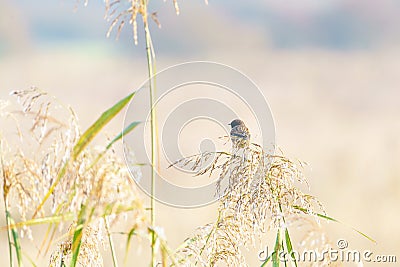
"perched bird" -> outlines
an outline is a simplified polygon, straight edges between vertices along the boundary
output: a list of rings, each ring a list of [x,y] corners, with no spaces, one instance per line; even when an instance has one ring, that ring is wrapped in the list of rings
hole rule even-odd
[[[250,133],[248,129],[243,121],[239,119],[235,119],[229,124],[231,127],[230,136],[234,148],[243,148],[249,146],[250,138]]]

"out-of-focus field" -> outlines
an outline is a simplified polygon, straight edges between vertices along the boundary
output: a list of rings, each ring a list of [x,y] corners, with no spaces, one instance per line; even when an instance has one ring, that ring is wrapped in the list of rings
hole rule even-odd
[[[298,158],[311,164],[305,171],[310,181],[311,193],[321,200],[329,215],[366,233],[378,241],[376,245],[342,225],[331,223],[325,225],[333,243],[340,238],[346,239],[352,249],[370,250],[377,254],[396,255],[399,262],[400,232],[398,228],[400,195],[400,60],[400,51],[391,45],[370,49],[339,50],[319,49],[276,49],[262,43],[246,50],[246,42],[242,41],[239,46],[229,49],[218,48],[193,56],[186,56],[158,54],[157,66],[160,70],[171,65],[193,59],[217,61],[240,69],[258,84],[270,104],[275,119],[278,144],[289,157]],[[10,90],[25,89],[35,85],[55,96],[65,103],[72,106],[79,118],[82,129],[86,128],[107,108],[139,86],[146,78],[145,57],[138,55],[123,55],[91,50],[90,45],[84,49],[79,49],[75,46],[63,45],[43,49],[19,47],[0,56],[0,99],[7,99]],[[177,209],[157,203],[157,224],[165,228],[166,236],[172,247],[177,246],[197,228],[216,219],[216,205],[195,209]],[[128,266],[147,266],[148,255],[131,254]],[[112,134],[120,131],[123,121],[121,115],[105,132]],[[36,257],[35,245],[28,241],[23,241],[23,247],[32,257]],[[8,248],[6,234],[3,230],[0,234],[0,251],[6,252]],[[257,248],[247,254],[250,266],[257,266]],[[123,258],[125,239],[117,238],[117,254]],[[3,200],[0,199],[0,226],[5,225]],[[46,266],[49,255],[38,257],[37,266]],[[0,262],[0,266],[8,266],[8,258],[4,252]],[[109,251],[104,254],[105,266],[111,266]],[[43,233],[46,228],[35,225],[34,232]],[[250,33],[244,35],[249,38],[258,34]],[[393,266],[397,264],[380,264],[380,266]],[[147,248],[143,245],[143,252],[148,253]],[[371,263],[366,266],[379,266]]]
[[[305,51],[296,53],[272,51],[253,58],[239,58],[245,72],[249,74],[262,89],[272,107],[277,128],[277,142],[288,156],[306,161],[312,166],[308,172],[312,193],[319,197],[330,215],[369,234],[379,242],[375,245],[341,225],[331,223],[328,228],[334,241],[340,237],[346,238],[354,248],[368,248],[378,253],[395,254],[400,243],[400,234],[396,225],[400,217],[397,208],[400,198],[400,168],[398,164],[400,157],[400,132],[398,100],[400,96],[397,86],[400,82],[398,71],[400,64],[396,61],[397,51],[360,52],[355,54]],[[1,98],[7,98],[7,89],[26,89],[31,83],[38,85],[74,108],[84,129],[104,110],[145,80],[145,72],[140,64],[121,58],[92,58],[72,53],[43,53],[17,59],[3,59],[0,64],[2,83]],[[193,229],[213,220],[216,214],[216,205],[192,210],[177,209],[158,204],[158,224],[162,225],[171,244],[176,245],[187,237]],[[159,59],[160,66],[173,64],[185,59]],[[122,122],[122,118],[106,131],[110,133],[119,131]],[[6,250],[5,233],[2,232],[2,251]],[[237,60],[231,57],[225,60],[233,62]],[[2,258],[3,264],[7,262],[7,258]]]

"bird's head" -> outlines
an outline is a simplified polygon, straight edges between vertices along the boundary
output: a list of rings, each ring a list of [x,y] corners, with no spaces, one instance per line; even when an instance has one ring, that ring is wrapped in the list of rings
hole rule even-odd
[[[236,126],[240,125],[244,125],[244,122],[243,121],[239,119],[234,119],[236,120],[231,121],[231,123],[227,125],[230,125],[232,129],[233,128]]]

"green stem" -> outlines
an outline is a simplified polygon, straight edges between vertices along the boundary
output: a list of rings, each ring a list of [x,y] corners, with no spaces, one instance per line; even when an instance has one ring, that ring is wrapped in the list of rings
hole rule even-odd
[[[13,262],[12,251],[12,247],[11,238],[12,240],[11,231],[12,231],[10,227],[11,224],[10,221],[9,213],[7,207],[7,198],[8,197],[4,196],[4,200],[5,208],[6,218],[7,234],[9,250],[10,266],[12,267],[14,266]]]
[[[144,0],[144,14],[143,19],[145,35],[146,43],[146,48],[148,71],[149,83],[150,101],[151,115],[150,113],[151,133],[151,193],[151,226],[153,230],[151,233],[151,266],[155,266],[156,262],[156,253],[155,249],[156,237],[154,229],[155,229],[155,197],[154,199],[155,191],[155,169],[156,165],[157,145],[156,112],[154,106],[153,108],[155,98],[154,73],[154,67],[152,51],[152,46],[150,32],[148,22],[148,15],[147,10],[148,0]]]
[[[3,175],[3,195],[5,211],[6,218],[7,236],[8,240],[9,252],[10,266],[12,267],[14,266],[12,254],[12,245],[11,241],[12,237],[12,230],[10,226],[11,224],[11,219],[9,215],[8,206],[8,198],[7,198],[9,191],[10,187],[7,185],[6,172],[4,166],[3,157],[1,153],[0,161]],[[0,142],[0,153],[2,150],[2,142]]]
[[[116,257],[114,245],[112,240],[110,231],[108,221],[106,216],[103,217],[105,225],[105,226],[107,233],[108,238],[110,246],[111,253],[114,267],[118,267],[118,265]]]

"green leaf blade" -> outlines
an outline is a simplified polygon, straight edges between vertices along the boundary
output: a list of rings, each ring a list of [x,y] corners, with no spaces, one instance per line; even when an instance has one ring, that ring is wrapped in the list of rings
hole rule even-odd
[[[87,146],[106,124],[113,118],[128,104],[135,94],[135,91],[121,100],[113,106],[104,112],[102,114],[85,132],[79,139],[77,143],[73,148],[72,159],[75,160],[79,155]],[[53,192],[61,179],[65,174],[68,166],[71,159],[67,159],[57,176],[56,180],[54,182],[51,186],[41,202],[36,209],[32,217],[35,218],[40,210]]]
[[[80,211],[78,216],[77,225],[74,232],[72,243],[72,253],[73,251],[70,267],[75,267],[78,262],[78,257],[80,253],[80,250],[82,243],[83,230],[86,218],[86,208],[83,204]]]
[[[135,91],[129,95],[121,100],[113,106],[104,112],[102,114],[82,135],[74,147],[73,152],[73,159],[76,159],[77,157],[86,147],[101,130],[109,121],[113,118],[128,104],[135,94]]]
[[[326,220],[331,221],[342,224],[346,226],[351,228],[354,231],[366,238],[372,242],[376,244],[377,242],[376,240],[364,233],[351,226],[345,224],[333,218],[323,214],[317,213],[312,213],[315,215]],[[293,206],[293,208],[294,208],[305,213],[308,213],[307,210],[298,206]]]
[[[276,239],[274,250],[272,257],[272,259],[273,267],[279,267],[280,263],[279,258],[279,253],[281,249],[281,239],[280,228],[278,228]]]
[[[138,126],[141,122],[136,121],[131,123],[130,123],[126,128],[111,141],[106,147],[106,149],[109,149],[113,144],[119,140],[125,135],[129,133]]]
[[[23,266],[22,259],[22,252],[21,248],[20,241],[17,230],[15,228],[11,228],[12,235],[14,243],[15,250],[18,262],[18,266]],[[14,220],[13,220],[9,211],[6,211],[6,216],[11,225],[15,224]]]
[[[295,266],[297,267],[297,262],[295,256],[293,254],[293,248],[289,233],[288,229],[286,227],[285,230],[285,237],[286,245],[288,252],[289,253],[292,260]]]

